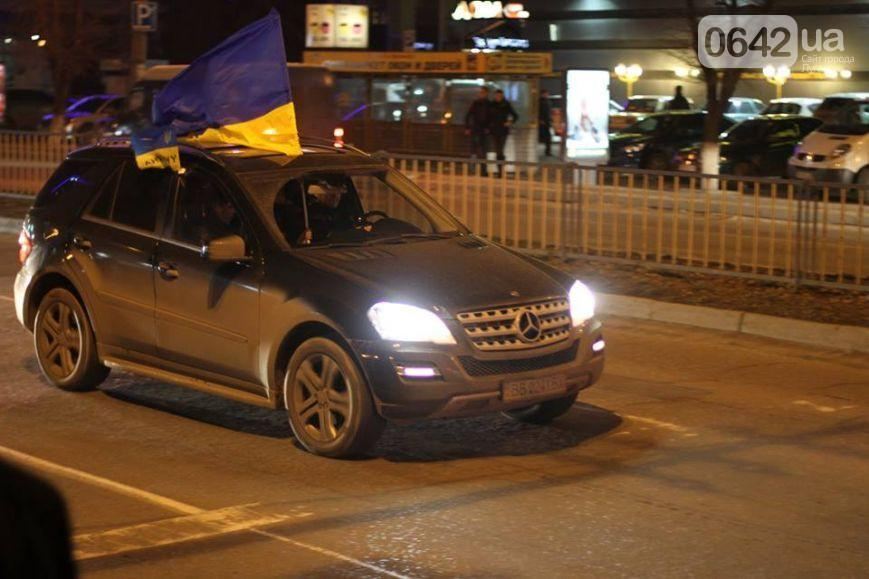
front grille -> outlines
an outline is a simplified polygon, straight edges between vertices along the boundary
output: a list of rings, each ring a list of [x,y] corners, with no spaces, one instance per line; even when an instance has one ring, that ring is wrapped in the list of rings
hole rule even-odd
[[[556,299],[522,305],[510,306],[460,313],[456,317],[462,325],[468,337],[477,349],[483,351],[504,351],[521,350],[550,345],[566,339],[570,336],[571,320],[568,299]],[[530,336],[526,333],[523,337],[520,329],[519,317],[525,312],[531,312],[539,321],[539,333]]]
[[[459,360],[466,373],[472,377],[478,377],[534,371],[572,362],[576,358],[578,346],[578,341],[570,347],[555,353],[536,357],[521,359],[495,360],[490,361],[480,360],[471,356],[460,356]]]

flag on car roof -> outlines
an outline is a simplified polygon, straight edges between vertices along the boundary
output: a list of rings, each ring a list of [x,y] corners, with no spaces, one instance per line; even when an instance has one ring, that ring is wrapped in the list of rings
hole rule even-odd
[[[289,156],[301,155],[301,151],[279,15],[273,8],[267,16],[248,25],[194,61],[155,96],[152,113],[154,126],[170,130],[179,137],[202,144],[238,144],[282,153]],[[147,157],[136,150],[137,162],[141,168]]]

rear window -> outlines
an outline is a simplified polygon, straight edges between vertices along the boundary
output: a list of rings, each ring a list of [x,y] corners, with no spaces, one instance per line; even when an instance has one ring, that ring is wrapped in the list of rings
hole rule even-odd
[[[46,183],[36,197],[34,201],[34,207],[39,208],[49,206],[64,214],[78,214],[106,179],[117,164],[111,159],[66,159]]]

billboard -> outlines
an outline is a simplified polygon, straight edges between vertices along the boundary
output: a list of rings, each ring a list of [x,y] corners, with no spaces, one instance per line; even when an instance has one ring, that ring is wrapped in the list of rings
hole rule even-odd
[[[356,48],[365,49],[368,45],[368,6],[362,5],[328,4],[307,4],[306,9],[306,48]]]
[[[605,70],[567,70],[567,96],[566,100],[567,130],[566,148],[568,157],[583,156],[588,153],[608,148],[608,130],[610,91],[609,92],[610,72]]]

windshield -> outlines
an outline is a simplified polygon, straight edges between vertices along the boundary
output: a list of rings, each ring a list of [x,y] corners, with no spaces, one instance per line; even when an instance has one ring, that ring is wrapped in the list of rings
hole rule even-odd
[[[650,134],[656,131],[662,123],[662,118],[660,117],[650,116],[627,127],[619,131],[625,133],[637,133]]]
[[[749,120],[740,123],[734,126],[728,131],[724,133],[723,138],[730,141],[749,141],[762,139],[769,130],[770,125],[767,121]]]
[[[763,110],[762,114],[766,115],[781,114],[800,114],[801,110],[801,105],[797,103],[790,103],[784,102],[782,103],[771,103]]]
[[[89,97],[80,100],[71,105],[68,109],[69,112],[76,112],[81,113],[85,112],[90,113],[95,113],[99,108],[109,97]]]
[[[833,116],[823,125],[818,130],[823,133],[847,135],[863,135],[869,132],[869,101],[857,101],[851,100],[846,103],[837,110]]]
[[[628,102],[625,111],[628,112],[655,112],[658,104],[658,98],[631,98]]]
[[[421,190],[397,171],[390,169],[319,172],[293,177],[276,174],[247,184],[250,188],[265,197],[259,197],[265,213],[274,219],[274,225],[284,240],[292,247],[318,247],[338,245],[360,245],[382,243],[400,243],[451,236],[466,232],[463,226]]]

